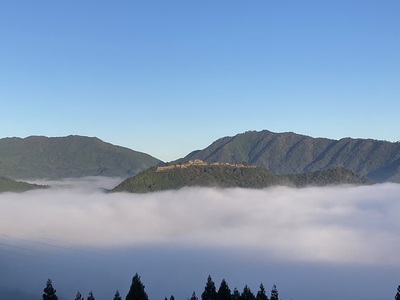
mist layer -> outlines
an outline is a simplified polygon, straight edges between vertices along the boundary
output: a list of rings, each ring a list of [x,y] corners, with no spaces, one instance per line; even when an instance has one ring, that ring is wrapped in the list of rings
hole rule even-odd
[[[111,188],[118,179],[88,178],[77,181],[48,182],[53,188],[41,191],[32,191],[20,194],[5,193],[0,195],[0,249],[2,256],[15,261],[31,257],[31,263],[49,258],[60,265],[78,263],[85,256],[96,261],[96,266],[101,266],[102,255],[111,255],[115,265],[123,269],[130,264],[121,263],[112,253],[119,253],[128,260],[128,253],[136,253],[140,259],[139,268],[146,272],[146,256],[148,270],[153,270],[155,260],[163,273],[162,252],[170,261],[178,252],[188,265],[206,253],[213,253],[211,260],[218,260],[219,255],[228,261],[230,257],[253,263],[257,262],[262,265],[309,266],[322,265],[363,268],[391,268],[400,266],[400,222],[397,217],[400,212],[400,185],[390,184],[357,187],[349,186],[298,189],[282,187],[270,188],[263,190],[194,188],[141,195],[121,193],[104,193],[101,188]],[[222,265],[227,274],[221,276],[239,278],[227,265]],[[9,278],[17,278],[8,267]],[[124,270],[128,274],[139,270]],[[57,271],[58,276],[62,277],[64,273]],[[74,270],[65,269],[68,274]],[[179,277],[179,270],[174,274]]]

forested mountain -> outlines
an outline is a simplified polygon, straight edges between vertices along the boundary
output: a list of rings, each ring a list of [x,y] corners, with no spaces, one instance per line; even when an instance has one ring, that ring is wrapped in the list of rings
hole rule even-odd
[[[147,154],[111,144],[94,137],[75,136],[57,137],[32,136],[25,138],[6,138],[0,139],[0,176],[4,176],[15,179],[54,178],[58,178],[92,176],[114,176],[129,177],[160,163],[159,160]]]
[[[2,176],[0,176],[0,192],[22,192],[34,189],[40,189],[47,188],[47,186],[32,184],[25,182],[16,181]]]
[[[199,160],[186,163],[159,167],[154,167],[124,181],[112,190],[115,192],[125,192],[142,193],[167,190],[174,190],[186,187],[212,187],[231,188],[235,187],[248,188],[264,188],[279,185],[302,187],[307,186],[318,186],[340,184],[366,184],[370,183],[367,179],[356,175],[351,171],[342,168],[338,168],[327,170],[303,174],[279,175],[273,173],[265,169],[247,165],[239,164],[229,164],[215,163],[209,164]]]
[[[368,139],[357,139],[347,138],[336,140],[321,138],[314,138],[293,133],[275,133],[265,130],[260,132],[250,131],[231,137],[226,137],[219,139],[203,150],[194,151],[185,157],[175,162],[181,162],[198,159],[208,162],[217,162],[246,163],[254,165],[278,174],[297,174],[337,168],[344,168],[377,182],[391,181],[400,183],[400,142],[395,143]],[[151,167],[162,164],[161,161],[147,154],[111,144],[94,137],[74,136],[49,138],[42,136],[32,136],[27,138],[6,138],[0,139],[0,176],[16,179],[58,178],[92,176],[112,176],[129,177],[137,174]]]
[[[260,132],[250,131],[231,137],[225,137],[217,140],[205,149],[195,151],[178,161],[182,162],[195,159],[199,159],[209,162],[246,162],[272,171],[279,174],[303,173],[340,167],[351,170],[357,174],[364,176],[378,182],[391,181],[400,183],[400,142],[395,143],[368,139],[357,139],[347,138],[336,140],[321,138],[315,138],[290,132],[286,133],[275,133],[265,130]]]

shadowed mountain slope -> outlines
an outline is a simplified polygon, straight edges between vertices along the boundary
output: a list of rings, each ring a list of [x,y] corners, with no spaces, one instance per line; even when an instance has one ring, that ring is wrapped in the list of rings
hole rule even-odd
[[[107,143],[95,137],[74,136],[58,137],[31,136],[26,138],[6,138],[0,139],[0,176],[4,176],[16,179],[51,178],[59,178],[93,176],[115,176],[126,177],[134,175],[152,166],[158,165],[160,161],[150,155]]]
[[[368,139],[357,139],[347,138],[336,140],[321,138],[314,138],[293,133],[275,133],[265,130],[261,132],[253,131],[246,132],[232,137],[225,137],[217,140],[205,149],[195,151],[177,161],[184,161],[199,159],[209,162],[244,162],[268,169],[275,173],[281,174],[300,173],[329,169],[339,167],[351,170],[358,174],[379,182],[389,181],[400,182],[400,142],[395,143]]]

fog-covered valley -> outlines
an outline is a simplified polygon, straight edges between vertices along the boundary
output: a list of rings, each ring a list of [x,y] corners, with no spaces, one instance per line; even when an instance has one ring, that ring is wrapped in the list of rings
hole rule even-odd
[[[301,189],[278,187],[261,190],[194,188],[149,194],[105,193],[104,189],[111,188],[121,181],[117,178],[91,177],[59,181],[42,181],[37,183],[50,185],[51,189],[17,193],[0,193],[0,290],[20,290],[40,298],[47,279],[51,277],[60,299],[72,299],[78,290],[85,296],[92,290],[97,300],[111,299],[117,289],[125,297],[133,275],[139,273],[151,299],[163,299],[173,294],[177,300],[189,298],[194,291],[201,296],[207,276],[211,275],[217,286],[224,277],[231,288],[237,287],[240,291],[247,283],[254,293],[262,281],[268,293],[273,284],[277,285],[282,299],[336,299],[339,294],[342,299],[381,299],[393,297],[400,277],[400,241],[398,216],[400,212],[400,185],[390,183],[368,186],[343,186]]]

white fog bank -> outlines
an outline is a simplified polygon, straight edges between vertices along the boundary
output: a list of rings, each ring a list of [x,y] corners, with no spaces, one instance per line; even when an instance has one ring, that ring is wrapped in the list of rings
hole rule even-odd
[[[312,276],[318,277],[317,265],[378,269],[382,270],[400,268],[400,184],[384,184],[358,187],[348,186],[297,189],[284,187],[269,188],[264,190],[191,188],[177,191],[144,194],[104,193],[101,188],[112,188],[119,179],[89,178],[76,181],[49,182],[53,187],[47,190],[39,190],[18,194],[8,193],[0,194],[0,257],[16,262],[29,257],[31,263],[49,257],[60,265],[78,263],[84,257],[102,261],[104,255],[122,270],[127,266],[110,253],[119,253],[127,259],[129,253],[136,252],[140,262],[134,261],[140,270],[124,270],[121,274],[157,269],[156,262],[160,272],[171,272],[170,278],[179,277],[179,268],[168,271],[163,268],[163,254],[171,261],[179,251],[179,267],[184,268],[206,258],[221,263],[220,276],[240,279],[236,271],[222,262],[231,256],[246,262],[257,262],[272,269],[281,264],[289,272],[291,266],[296,269],[310,267]],[[10,267],[2,271],[1,277],[18,279]],[[128,288],[130,279],[128,274],[123,287]],[[206,278],[207,270],[203,270],[201,281]],[[26,274],[26,265],[20,267]],[[61,278],[63,273],[59,269],[57,273]],[[237,265],[243,267],[239,260]],[[186,265],[181,262],[186,259]]]
[[[167,244],[196,245],[203,247],[228,247],[261,252],[263,256],[286,260],[347,262],[369,264],[400,264],[400,219],[400,185],[391,184],[357,187],[333,187],[296,189],[281,187],[259,190],[235,189],[189,189],[140,195],[121,193],[105,194],[99,189],[91,189],[83,186],[67,189],[65,183],[57,188],[41,191],[35,191],[19,194],[0,194],[0,227],[1,235],[34,242],[53,240],[75,247],[113,247]]]

